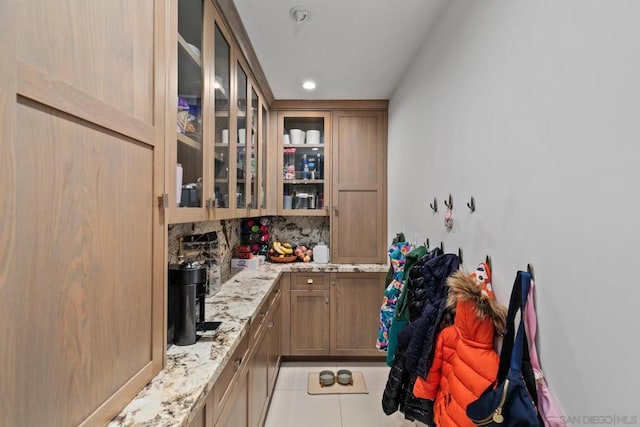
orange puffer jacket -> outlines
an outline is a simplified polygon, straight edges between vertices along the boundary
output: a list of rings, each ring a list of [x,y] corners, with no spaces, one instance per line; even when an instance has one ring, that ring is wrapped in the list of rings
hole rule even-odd
[[[482,294],[473,280],[463,272],[456,272],[448,281],[450,288],[448,307],[455,308],[455,317],[454,324],[443,329],[437,338],[432,366],[426,378],[417,378],[413,391],[414,396],[435,401],[433,410],[435,423],[438,427],[461,426],[475,426],[465,413],[467,405],[477,399],[496,378],[500,356],[493,350],[494,330],[503,330],[507,310],[496,302]]]

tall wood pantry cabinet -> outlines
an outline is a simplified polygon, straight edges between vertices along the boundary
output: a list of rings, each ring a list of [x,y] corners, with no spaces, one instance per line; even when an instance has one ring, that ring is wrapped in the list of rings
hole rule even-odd
[[[165,262],[164,218],[157,199],[164,189],[165,42],[167,9],[165,1],[121,2],[69,0],[62,2],[29,0],[0,2],[0,250],[0,324],[4,325],[0,357],[0,424],[10,426],[52,426],[105,425],[163,366],[165,343],[163,309]]]
[[[277,214],[289,216],[329,216],[331,233],[330,246],[332,263],[386,263],[387,206],[386,181],[387,147],[387,101],[292,101],[280,100],[273,103],[272,110],[277,112],[272,128],[275,132],[274,139],[278,141],[278,183]],[[319,131],[317,139],[309,140],[309,136]]]

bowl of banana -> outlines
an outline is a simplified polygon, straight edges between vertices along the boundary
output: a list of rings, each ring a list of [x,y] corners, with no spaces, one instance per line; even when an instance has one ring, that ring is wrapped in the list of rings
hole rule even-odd
[[[295,247],[292,243],[288,242],[282,242],[275,240],[272,244],[268,252],[269,254],[269,258],[272,262],[283,263],[288,263],[296,261],[297,257],[295,253]]]

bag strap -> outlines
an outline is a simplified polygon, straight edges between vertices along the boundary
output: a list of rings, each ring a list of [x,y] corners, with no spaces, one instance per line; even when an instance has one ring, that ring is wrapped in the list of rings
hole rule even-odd
[[[542,372],[540,367],[537,350],[536,343],[535,343],[537,331],[537,318],[534,295],[534,280],[532,279],[529,289],[528,296],[525,306],[524,315],[525,330],[528,338],[529,353],[531,364],[535,374],[539,374]]]
[[[527,359],[528,351],[523,348],[526,337],[522,317],[516,333],[515,320],[518,311],[522,312],[526,302],[530,285],[531,276],[528,272],[522,271],[518,271],[513,285],[508,310],[506,322],[506,328],[503,340],[497,377],[497,382],[500,383],[506,378],[510,369],[521,371],[523,358]]]

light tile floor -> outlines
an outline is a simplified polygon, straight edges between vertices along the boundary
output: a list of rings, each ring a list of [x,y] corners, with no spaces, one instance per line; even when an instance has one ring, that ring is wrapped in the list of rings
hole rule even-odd
[[[414,427],[414,423],[404,419],[404,414],[397,412],[388,417],[382,410],[381,401],[388,375],[389,369],[384,362],[314,362],[284,362],[281,367],[264,427],[292,427],[296,426],[309,427]],[[362,372],[369,394],[311,395],[307,393],[308,372],[326,369],[336,371],[342,368]]]

